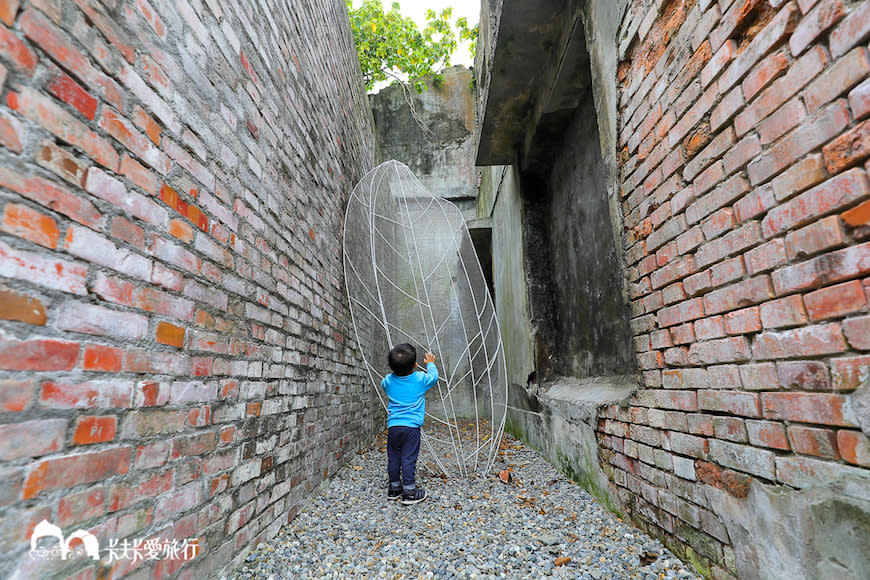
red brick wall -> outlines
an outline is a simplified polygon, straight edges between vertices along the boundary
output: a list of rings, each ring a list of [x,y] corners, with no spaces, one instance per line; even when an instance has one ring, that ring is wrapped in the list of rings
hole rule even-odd
[[[373,132],[342,0],[276,3],[266,18],[259,3],[231,0],[0,0],[0,387],[0,569],[30,577],[81,572],[76,578],[119,577],[134,568],[136,576],[202,578],[285,523],[319,482],[334,471],[371,435],[374,408],[347,335],[351,323],[344,304],[340,250],[344,195],[373,161]],[[178,562],[32,561],[28,555],[30,530],[44,518],[71,532],[79,527],[94,531],[105,549],[112,538],[199,538],[202,556],[177,571]]]
[[[714,578],[735,573],[731,538],[705,498],[704,487],[710,485],[742,498],[751,480],[802,488],[870,467],[870,442],[843,410],[849,395],[866,379],[870,346],[870,244],[870,162],[870,3],[839,0],[669,0],[656,12],[656,2],[634,2],[622,26],[619,117],[622,197],[636,348],[645,383],[628,408],[608,407],[598,422],[604,460],[634,518],[655,533],[667,537],[678,552],[711,567]]]

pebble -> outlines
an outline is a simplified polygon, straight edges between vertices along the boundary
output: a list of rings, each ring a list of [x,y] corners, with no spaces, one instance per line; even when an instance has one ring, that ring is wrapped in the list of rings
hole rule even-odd
[[[426,501],[409,507],[386,499],[386,452],[377,442],[344,467],[289,525],[284,526],[275,538],[256,547],[229,578],[238,579],[316,578],[473,579],[536,577],[607,579],[686,580],[699,578],[659,542],[603,509],[589,493],[565,478],[532,449],[505,435],[492,474],[465,479],[425,476],[425,469],[418,469],[418,482],[428,493]],[[506,485],[496,475],[503,469],[511,469],[512,479]]]

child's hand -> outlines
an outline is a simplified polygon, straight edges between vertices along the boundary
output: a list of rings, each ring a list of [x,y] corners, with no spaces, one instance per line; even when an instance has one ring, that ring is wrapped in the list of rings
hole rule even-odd
[[[435,358],[434,354],[430,352],[427,352],[424,357],[424,364],[434,363],[436,359]]]

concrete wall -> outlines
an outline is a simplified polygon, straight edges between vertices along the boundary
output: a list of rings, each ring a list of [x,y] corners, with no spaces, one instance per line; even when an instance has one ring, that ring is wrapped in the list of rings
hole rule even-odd
[[[444,70],[438,83],[432,77],[424,79],[427,89],[418,94],[411,88],[395,84],[369,96],[377,133],[379,157],[382,161],[395,160],[407,165],[424,187],[434,195],[450,200],[461,212],[471,230],[475,245],[462,248],[463,259],[471,260],[476,252],[486,276],[491,276],[493,265],[489,243],[490,238],[489,223],[485,220],[476,220],[479,172],[474,165],[474,150],[476,145],[475,106],[475,75],[472,69],[458,66]],[[417,239],[423,262],[440,260],[448,243],[438,226],[443,219],[439,216],[433,223],[433,228]],[[435,276],[427,284],[430,300],[438,304],[450,304],[458,309],[463,304],[446,278]],[[470,417],[476,414],[470,376],[466,385],[454,391],[450,404],[457,416]],[[461,353],[468,342],[462,327],[458,324],[440,339],[445,352]],[[428,396],[427,411],[437,416],[446,416],[443,402],[433,389]],[[407,313],[397,315],[409,321],[415,318],[416,305],[406,304]],[[462,244],[471,241],[462,238]]]
[[[522,239],[522,205],[517,172],[514,166],[483,167],[479,208],[487,212],[492,224],[492,247],[493,281],[496,291],[493,297],[501,331],[509,384],[524,387],[535,369],[533,347],[533,332],[530,320],[528,290],[526,283],[525,250]]]
[[[343,201],[355,182],[374,162],[374,136],[343,0],[309,0],[291,4],[212,0],[201,2],[150,0],[100,2],[28,1],[2,3],[0,33],[0,319],[0,556],[2,575],[17,577],[208,577],[286,523],[318,486],[370,438],[376,419],[370,386],[362,378],[344,298],[340,252]],[[44,518],[68,533],[80,528],[94,532],[104,550],[102,560],[32,560],[28,554],[30,531]],[[200,555],[190,561],[107,560],[110,539],[199,539]]]
[[[484,21],[480,29],[491,33],[480,42],[490,49],[478,54],[482,78],[489,80],[494,91],[481,97],[479,114],[487,140],[478,151],[478,162],[503,161],[511,165],[484,168],[478,205],[479,215],[491,218],[496,303],[503,334],[510,385],[507,429],[540,449],[542,453],[611,508],[616,509],[614,489],[599,464],[596,410],[606,403],[622,401],[637,385],[639,379],[632,347],[620,246],[621,230],[615,230],[609,215],[615,193],[615,124],[597,125],[597,96],[608,93],[593,86],[590,59],[615,58],[615,52],[590,51],[581,6],[572,4],[554,16],[533,10],[531,5],[508,14],[488,13],[500,26]],[[508,58],[498,53],[501,35],[509,39]],[[536,34],[529,38],[517,32],[528,28],[532,17],[543,19],[532,24]],[[602,154],[606,144],[613,158],[606,163]],[[502,154],[513,146],[514,158]],[[541,54],[541,46],[555,47]],[[504,72],[517,71],[518,79]],[[615,103],[615,82],[610,99]],[[558,70],[544,71],[551,64]]]
[[[529,252],[538,247],[538,256],[530,258],[530,262],[548,263],[550,282],[543,284],[553,301],[552,335],[554,342],[551,361],[547,364],[546,375],[585,378],[594,376],[628,374],[637,370],[629,325],[629,313],[623,297],[623,274],[621,259],[609,220],[601,218],[609,213],[608,198],[593,100],[591,90],[565,127],[561,140],[562,146],[543,185],[547,190],[542,196],[526,195],[526,207],[536,206],[541,215],[544,244],[530,244]],[[534,226],[528,221],[527,230]]]
[[[475,132],[474,85],[474,72],[470,69],[458,66],[443,71],[441,81],[436,84],[432,78],[426,79],[427,89],[419,94],[412,89],[394,84],[369,97],[374,117],[379,144],[381,161],[394,159],[407,165],[429,191],[446,199],[457,200],[477,198],[478,175],[474,165]]]

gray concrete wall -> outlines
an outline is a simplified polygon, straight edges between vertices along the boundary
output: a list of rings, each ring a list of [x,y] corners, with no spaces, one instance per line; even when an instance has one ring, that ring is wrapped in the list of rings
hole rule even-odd
[[[502,336],[509,384],[525,387],[534,368],[533,346],[526,279],[524,249],[522,240],[523,220],[517,166],[482,167],[483,175],[479,208],[487,211],[492,223],[492,249],[493,279],[495,290],[494,300]]]
[[[575,92],[558,90],[581,78],[569,55],[559,59],[543,47],[557,47],[571,26],[565,47],[576,43],[578,26],[541,2],[508,3],[501,14],[491,14],[494,2],[483,2],[487,25],[483,27],[480,163],[518,163],[516,190],[496,186],[501,168],[484,173],[478,211],[492,218],[494,239],[521,241],[517,268],[500,267],[495,290],[497,303],[512,305],[523,287],[527,310],[498,313],[531,334],[530,359],[507,360],[513,372],[528,363],[541,384],[511,384],[508,430],[522,437],[604,502],[662,541],[705,578],[867,578],[870,572],[865,546],[870,533],[870,429],[866,417],[868,343],[856,329],[868,319],[865,301],[856,270],[823,277],[811,269],[859,252],[864,235],[850,219],[867,199],[865,155],[840,159],[863,117],[844,114],[835,128],[821,122],[861,91],[861,74],[834,88],[827,82],[850,50],[866,55],[860,37],[826,61],[782,100],[806,103],[820,86],[829,87],[828,107],[802,123],[798,113],[770,140],[763,136],[773,117],[760,124],[744,123],[759,101],[771,98],[794,77],[802,55],[831,55],[843,32],[865,15],[860,3],[846,3],[827,34],[804,40],[798,32],[814,25],[815,11],[800,13],[794,3],[748,3],[741,15],[720,11],[721,4],[688,0],[579,0],[554,7],[582,20],[592,96],[576,104],[573,122],[557,123]],[[757,236],[757,229],[785,215],[790,195],[811,196],[848,179],[860,180],[862,193],[832,209],[809,208],[799,221]],[[824,230],[845,233],[836,243],[794,255],[781,249],[824,221]],[[783,58],[783,78],[740,98],[753,69]],[[807,146],[792,159],[782,160],[779,147],[789,139]],[[783,47],[798,40],[812,44],[795,55]],[[840,306],[851,284],[857,298],[853,306]],[[720,202],[729,182],[745,189]],[[545,25],[523,37],[532,18]],[[624,368],[634,371],[628,376],[599,375]],[[518,201],[518,222],[504,219]],[[725,43],[738,51],[723,60]],[[595,375],[583,381],[561,375]],[[761,289],[748,297],[750,283]],[[644,371],[639,391],[637,366]],[[791,183],[797,174],[808,182]]]
[[[431,78],[426,79],[427,89],[419,94],[412,89],[395,84],[369,97],[374,117],[380,148],[380,162],[394,159],[407,165],[429,191],[436,195],[449,199],[476,198],[479,179],[474,164],[475,134],[473,70],[463,67],[453,67],[443,72],[441,82],[436,84]]]
[[[537,385],[535,351],[540,329],[532,322],[530,304],[529,267],[529,244],[524,235],[529,218],[525,212],[518,166],[483,167],[478,209],[482,217],[491,219],[495,297],[496,308],[501,329],[509,384],[506,429],[540,451],[552,463],[597,497],[610,510],[619,511],[617,499],[605,473],[599,466],[595,427],[598,408],[603,404],[621,401],[636,387],[631,377],[606,377],[581,380],[562,377],[557,384]]]
[[[552,296],[554,300],[554,364],[550,371],[553,376],[589,377],[634,372],[636,364],[629,325],[628,310],[622,291],[623,275],[618,248],[609,220],[603,219],[609,212],[604,163],[601,155],[594,104],[590,93],[572,119],[563,136],[563,147],[554,162],[547,183],[549,191],[547,199],[529,201],[546,205],[545,215],[549,253]]]
[[[492,221],[495,300],[502,329],[510,385],[507,429],[541,451],[553,463],[615,511],[619,511],[618,498],[600,462],[596,429],[601,406],[623,402],[637,387],[637,365],[630,336],[623,270],[620,255],[621,214],[614,200],[617,168],[615,149],[615,88],[588,85],[579,96],[573,89],[598,73],[578,70],[578,62],[589,69],[606,61],[615,71],[615,51],[594,47],[576,28],[571,34],[554,30],[552,34],[573,50],[582,51],[571,59],[575,68],[547,75],[557,87],[535,86],[541,95],[521,95],[531,103],[548,98],[547,104],[538,103],[540,127],[523,127],[512,166],[483,167],[477,214]],[[478,61],[489,73],[500,22],[510,30],[511,22],[502,22],[503,14],[490,14],[481,44],[488,49]],[[592,20],[577,25],[590,37],[597,39],[616,36],[614,19],[603,19],[604,32]],[[494,131],[490,144],[516,138],[516,131],[503,124],[506,132]],[[591,19],[586,12],[596,8],[577,2],[573,17]],[[612,110],[603,127],[598,126],[598,108]],[[518,70],[533,71],[540,63],[522,62]],[[493,95],[481,95],[478,106],[486,107]],[[588,62],[581,57],[583,49],[589,52]],[[483,74],[486,87],[492,76]],[[502,92],[498,99],[511,99]]]
[[[519,385],[510,385],[509,390],[506,430],[539,450],[547,460],[592,494],[610,511],[620,514],[618,497],[605,472],[599,464],[598,444],[595,427],[599,408],[603,405],[617,403],[625,398],[635,387],[630,377],[606,377],[581,380],[565,379],[535,393]]]

